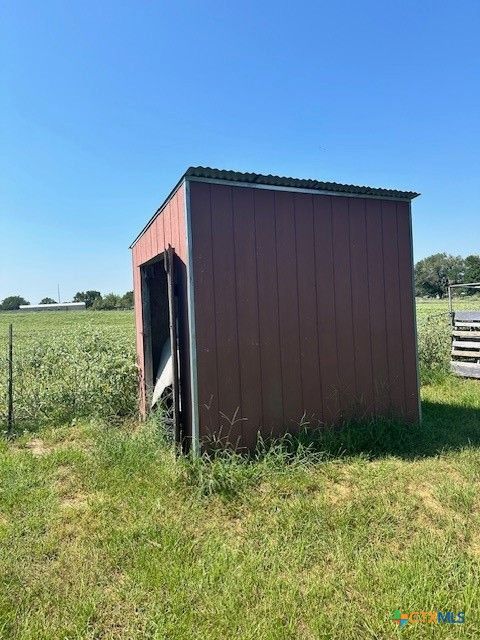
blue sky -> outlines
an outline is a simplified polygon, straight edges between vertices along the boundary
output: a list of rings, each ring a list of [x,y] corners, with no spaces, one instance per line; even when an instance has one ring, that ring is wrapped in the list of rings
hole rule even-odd
[[[457,254],[480,253],[480,58],[479,53],[480,5],[479,1],[328,2],[176,2],[89,0],[83,2],[3,0],[0,11],[0,299],[16,292],[36,303],[43,296],[55,297],[58,282],[65,300],[81,289],[124,291],[132,287],[129,244],[188,165],[202,165],[421,191],[422,196],[414,202],[415,258],[439,251]]]

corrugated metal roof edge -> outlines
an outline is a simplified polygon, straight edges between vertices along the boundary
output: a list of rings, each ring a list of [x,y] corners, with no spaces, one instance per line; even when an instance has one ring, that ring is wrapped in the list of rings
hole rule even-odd
[[[189,167],[183,176],[188,177],[195,177],[222,180],[233,182],[239,182],[306,189],[344,193],[360,195],[408,199],[412,199],[421,194],[411,191],[403,191],[391,189],[379,188],[321,181],[313,179],[303,179],[253,173],[244,173],[236,171],[224,170],[200,166],[198,167]]]
[[[133,241],[129,248],[131,249],[152,223],[184,181],[189,178],[193,178],[258,185],[298,189],[368,197],[411,200],[420,195],[416,192],[345,184],[330,182],[325,182],[312,179],[301,179],[253,173],[249,173],[198,166],[188,168],[144,227]]]

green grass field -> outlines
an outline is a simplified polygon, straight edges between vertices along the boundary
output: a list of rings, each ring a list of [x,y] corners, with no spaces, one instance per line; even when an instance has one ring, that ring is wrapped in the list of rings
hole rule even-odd
[[[48,312],[0,313],[0,342],[2,353],[6,354],[8,325],[12,322],[14,329],[14,396],[15,416],[18,428],[31,428],[39,425],[64,423],[80,418],[94,417],[111,418],[130,416],[136,414],[137,398],[137,375],[135,363],[134,328],[133,311],[113,311],[109,312]],[[7,366],[3,357],[0,363],[0,389],[6,389]],[[7,409],[5,393],[0,393],[0,421],[4,422]]]
[[[312,442],[309,450],[290,440],[249,460],[230,455],[210,460],[176,459],[154,420],[141,426],[129,415],[122,424],[102,415],[46,424],[10,441],[0,439],[0,638],[7,640],[106,639],[293,639],[480,638],[480,383],[438,374],[422,387],[423,425],[409,428],[386,422],[357,426]],[[133,314],[88,311],[83,314],[13,314],[17,336],[23,335],[27,352],[38,335],[55,336],[64,350],[70,344],[82,354],[80,338],[68,343],[69,335],[100,335],[107,345],[117,336],[129,362],[133,352]],[[410,624],[401,630],[388,618],[396,608],[403,612],[436,610],[465,611],[464,625]],[[447,310],[445,303],[420,303],[419,318]],[[0,333],[4,331],[9,318],[0,313]],[[98,375],[110,374],[99,365]]]
[[[433,315],[447,314],[449,310],[448,304],[448,300],[417,299],[416,307],[417,319],[419,322]],[[476,296],[475,298],[465,299],[454,298],[453,303],[454,309],[459,311],[476,310],[480,310],[480,299]]]
[[[106,313],[86,311],[70,311],[66,312],[0,312],[0,331],[2,335],[6,335],[8,324],[13,323],[16,334],[20,340],[33,339],[37,340],[53,334],[57,334],[67,331],[76,331],[83,328],[94,328],[106,333],[113,330],[119,335],[128,335],[133,341],[134,333],[134,318],[133,311],[110,311]]]

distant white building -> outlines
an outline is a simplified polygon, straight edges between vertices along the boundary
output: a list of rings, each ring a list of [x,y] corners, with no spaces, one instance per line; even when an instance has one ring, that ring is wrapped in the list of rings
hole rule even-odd
[[[20,305],[19,309],[22,311],[78,311],[86,310],[85,302],[64,302],[62,303],[41,304],[35,305]]]

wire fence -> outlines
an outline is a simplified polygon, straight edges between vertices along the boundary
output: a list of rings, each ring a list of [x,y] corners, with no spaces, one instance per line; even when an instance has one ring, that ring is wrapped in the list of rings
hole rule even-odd
[[[99,318],[92,313],[91,318],[82,321],[62,323],[59,318],[36,318],[27,323],[18,315],[9,323],[0,323],[0,343],[3,347],[0,370],[0,418],[1,430],[6,432],[43,424],[64,424],[80,418],[94,417],[105,418],[124,417],[136,415],[137,409],[138,377],[135,354],[133,325],[131,313],[127,323],[110,326],[107,317]],[[95,312],[100,316],[111,312]]]
[[[419,326],[430,319],[435,318],[450,318],[450,313],[448,299],[437,300],[416,298],[416,309],[417,323]],[[480,299],[477,297],[466,299],[460,297],[456,297],[453,299],[454,309],[461,311],[473,311],[480,310]]]

